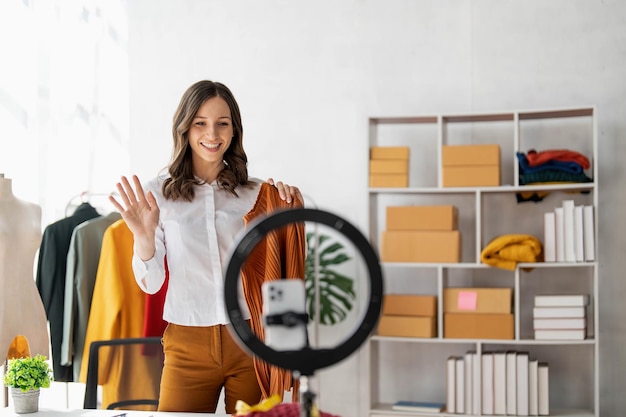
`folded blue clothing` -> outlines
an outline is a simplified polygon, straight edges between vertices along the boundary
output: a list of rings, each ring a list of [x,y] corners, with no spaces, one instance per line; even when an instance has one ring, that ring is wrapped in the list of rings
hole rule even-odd
[[[525,154],[517,151],[517,156],[520,168],[520,173],[525,174],[530,174],[540,172],[546,170],[561,171],[573,174],[579,174],[583,172],[582,166],[578,163],[574,161],[565,161],[551,160],[543,164],[531,167],[529,165]]]
[[[519,185],[528,185],[540,183],[586,183],[594,181],[583,173],[575,174],[563,171],[555,170],[543,170],[545,171],[536,172],[529,174],[519,174]]]

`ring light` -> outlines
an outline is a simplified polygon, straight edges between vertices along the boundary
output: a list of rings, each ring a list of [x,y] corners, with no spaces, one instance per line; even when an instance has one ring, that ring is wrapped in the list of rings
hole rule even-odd
[[[282,368],[298,372],[302,375],[312,375],[315,370],[330,366],[343,360],[359,348],[365,341],[377,323],[382,308],[383,288],[383,279],[378,257],[366,238],[355,227],[345,220],[331,213],[315,209],[298,208],[277,212],[256,222],[239,241],[231,256],[226,273],[224,290],[226,310],[232,325],[231,328],[243,344],[254,354],[265,361]],[[361,322],[347,340],[332,348],[316,349],[308,347],[292,351],[278,351],[266,345],[253,333],[248,323],[243,318],[238,300],[238,283],[241,267],[255,246],[271,231],[289,224],[307,221],[313,222],[329,226],[347,237],[358,249],[367,267],[370,279],[369,294],[366,310]]]

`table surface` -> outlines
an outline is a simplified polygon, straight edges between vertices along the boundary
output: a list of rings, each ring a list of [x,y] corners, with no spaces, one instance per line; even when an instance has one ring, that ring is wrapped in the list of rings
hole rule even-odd
[[[12,407],[4,407],[0,409],[0,417],[198,417],[202,416],[223,417],[230,417],[229,414],[190,413],[180,412],[167,412],[145,411],[122,410],[82,409],[53,409],[41,408],[37,413],[21,414],[15,413]]]

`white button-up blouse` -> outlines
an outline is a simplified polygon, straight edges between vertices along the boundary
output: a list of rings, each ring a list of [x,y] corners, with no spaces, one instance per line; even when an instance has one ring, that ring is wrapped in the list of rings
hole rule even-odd
[[[191,202],[166,200],[161,191],[163,178],[155,178],[143,186],[145,192],[152,191],[160,208],[160,218],[156,233],[156,248],[154,258],[144,262],[134,253],[132,262],[135,278],[141,289],[148,294],[155,294],[165,281],[165,259],[166,255],[169,274],[168,287],[164,306],[163,319],[170,323],[189,326],[209,326],[228,323],[224,300],[224,278],[231,252],[244,230],[243,216],[251,210],[255,204],[262,180],[251,178],[256,184],[248,188],[239,186],[236,190],[239,198],[218,187],[216,182],[195,187],[195,199]],[[250,317],[240,289],[240,306],[245,319]]]

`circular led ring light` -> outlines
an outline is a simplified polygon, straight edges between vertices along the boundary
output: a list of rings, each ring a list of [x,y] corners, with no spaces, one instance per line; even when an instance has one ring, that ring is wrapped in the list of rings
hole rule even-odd
[[[241,238],[232,255],[226,272],[224,292],[226,309],[232,325],[231,328],[246,347],[253,353],[265,361],[282,368],[297,371],[302,375],[312,375],[315,370],[327,367],[343,360],[360,347],[365,341],[378,321],[382,307],[383,289],[383,279],[378,257],[366,238],[355,227],[345,220],[331,213],[315,209],[298,208],[277,212],[260,220]],[[306,221],[320,223],[333,228],[348,238],[358,249],[367,266],[370,282],[367,309],[360,324],[356,328],[351,336],[338,346],[326,349],[314,349],[309,347],[295,351],[277,351],[266,345],[255,335],[242,315],[238,300],[238,281],[242,265],[256,245],[272,230],[294,223]]]

